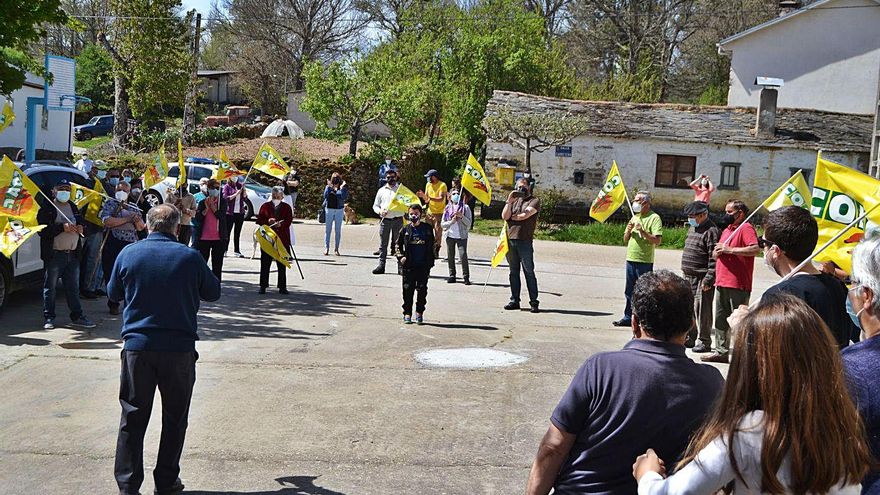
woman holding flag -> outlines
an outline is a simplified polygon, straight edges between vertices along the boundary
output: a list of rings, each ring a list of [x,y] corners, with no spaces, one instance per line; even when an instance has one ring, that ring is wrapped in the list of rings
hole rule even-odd
[[[293,211],[289,204],[283,201],[286,193],[282,187],[278,186],[272,188],[272,201],[262,204],[255,222],[259,225],[265,225],[275,233],[277,239],[289,253],[290,247],[290,236],[289,231],[293,218]],[[260,267],[260,283],[259,294],[265,294],[269,284],[269,273],[273,258],[266,250],[261,250]],[[278,273],[278,286],[280,294],[285,295],[289,293],[286,287],[286,266],[279,260],[275,260]]]

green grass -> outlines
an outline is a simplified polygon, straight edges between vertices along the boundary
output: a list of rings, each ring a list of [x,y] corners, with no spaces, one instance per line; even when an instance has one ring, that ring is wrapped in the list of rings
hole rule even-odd
[[[109,135],[92,138],[91,140],[81,141],[74,141],[74,146],[90,149],[100,145],[105,144],[111,141],[111,136]]]
[[[540,229],[535,233],[538,239],[601,245],[624,246],[623,235],[626,225],[621,223],[612,223],[604,224],[596,222],[584,225],[575,224],[555,225],[547,229]],[[683,249],[688,230],[686,227],[664,227],[662,242],[659,248],[672,249]],[[493,236],[497,236],[503,224],[503,220],[486,220],[477,218],[473,229],[476,233]]]

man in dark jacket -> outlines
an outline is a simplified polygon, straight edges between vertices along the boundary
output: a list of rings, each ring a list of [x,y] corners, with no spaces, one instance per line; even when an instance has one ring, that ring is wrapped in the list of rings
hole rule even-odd
[[[43,299],[44,329],[53,329],[55,322],[56,287],[58,279],[62,278],[68,307],[70,311],[71,325],[83,328],[93,328],[97,326],[84,315],[79,295],[79,282],[80,260],[84,220],[76,206],[70,199],[71,187],[67,179],[61,179],[53,190],[54,199],[52,204],[45,205],[38,211],[37,223],[48,226],[40,231],[41,241],[41,257],[44,262],[45,272],[43,291]]]
[[[108,288],[109,296],[115,300],[124,301],[121,335],[124,342],[119,398],[122,408],[115,458],[115,476],[121,494],[137,494],[143,480],[143,443],[157,386],[162,400],[162,431],[156,466],[153,472],[156,490],[158,494],[178,493],[184,489],[179,477],[179,463],[186,432],[188,415],[195,378],[197,327],[197,314],[201,301],[217,301],[220,296],[220,283],[197,252],[179,243],[175,236],[180,218],[179,212],[171,205],[164,204],[150,209],[147,215],[147,223],[150,234],[145,240],[125,247],[119,255],[113,268]]]
[[[417,324],[422,324],[426,302],[428,277],[435,261],[434,238],[434,232],[432,226],[423,222],[423,211],[421,205],[415,204],[409,208],[409,219],[411,223],[403,228],[398,238],[397,258],[401,269],[403,296],[403,319],[406,324],[412,323],[413,295],[417,293],[415,320]]]
[[[711,340],[713,317],[713,307],[715,288],[715,260],[712,255],[715,246],[718,242],[720,231],[708,215],[708,206],[705,202],[695,201],[685,207],[684,212],[688,217],[690,228],[682,255],[681,268],[692,289],[694,296],[694,304],[695,324],[688,333],[686,347],[692,347],[695,353],[711,352]]]

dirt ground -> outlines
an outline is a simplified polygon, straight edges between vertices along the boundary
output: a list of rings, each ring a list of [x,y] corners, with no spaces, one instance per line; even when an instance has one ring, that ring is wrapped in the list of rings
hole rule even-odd
[[[287,137],[274,138],[238,139],[232,142],[222,143],[216,143],[208,146],[190,147],[184,149],[184,153],[188,156],[211,157],[219,157],[221,150],[225,149],[230,159],[237,162],[241,161],[248,162],[252,161],[257,152],[263,143],[267,143],[280,153],[293,157],[300,156],[305,160],[314,160],[327,159],[333,161],[348,153],[348,142],[338,143],[328,140],[306,137],[302,139],[292,140]]]

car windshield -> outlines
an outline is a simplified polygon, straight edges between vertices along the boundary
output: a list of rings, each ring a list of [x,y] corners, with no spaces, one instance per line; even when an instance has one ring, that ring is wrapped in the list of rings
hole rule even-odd
[[[99,119],[99,117],[95,116],[97,117],[93,117],[89,120],[88,125],[94,125],[98,123]]]

